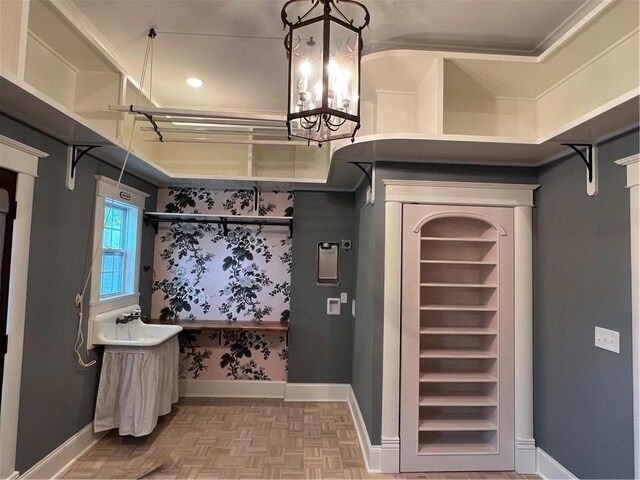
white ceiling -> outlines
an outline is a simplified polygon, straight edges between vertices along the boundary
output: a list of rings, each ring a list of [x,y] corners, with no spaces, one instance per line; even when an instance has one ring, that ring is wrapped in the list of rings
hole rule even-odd
[[[282,0],[71,0],[95,27],[136,79],[140,78],[149,27],[155,27],[158,32],[154,45],[152,94],[161,106],[213,110],[227,109],[283,113],[286,108],[286,61],[283,44],[284,34],[280,17]],[[450,50],[537,55],[597,5],[602,0],[363,0],[371,13],[370,30],[364,30],[365,52],[402,48]],[[199,90],[186,86],[185,79],[191,76],[199,77],[206,83]]]

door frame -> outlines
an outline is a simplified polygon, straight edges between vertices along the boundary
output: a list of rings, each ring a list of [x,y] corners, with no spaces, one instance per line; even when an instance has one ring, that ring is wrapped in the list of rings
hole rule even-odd
[[[633,380],[634,448],[634,478],[640,478],[640,297],[632,293],[640,291],[640,157],[640,153],[615,161],[615,163],[626,167],[627,179],[626,187],[630,192],[630,215],[631,265],[632,317],[632,346]]]
[[[6,331],[8,312],[8,294],[9,288],[11,256],[13,232],[13,217],[15,213],[14,209],[16,196],[17,174],[15,171],[5,169],[0,167],[0,178],[4,179],[0,183],[0,190],[5,190],[8,195],[8,199],[7,212],[3,212],[5,216],[4,229],[2,233],[3,240],[0,244],[2,251],[0,266],[0,318],[1,316],[0,324],[1,328],[0,335],[4,335]],[[0,362],[0,385],[2,385],[4,369],[4,360],[5,352],[0,348],[0,355],[2,359]],[[0,336],[0,342],[4,341]],[[0,400],[0,410],[1,408],[1,398]]]
[[[20,248],[15,248],[11,257],[7,320],[8,347],[5,362],[2,389],[2,402],[0,412],[0,478],[16,478],[18,473],[15,469],[20,389],[26,307],[29,252],[34,186],[37,175],[38,158],[47,158],[48,154],[1,135],[0,136],[0,166],[4,168],[18,173],[15,199],[17,203],[16,217],[14,221],[12,241],[14,245],[20,245]]]
[[[399,431],[400,393],[401,283],[402,245],[402,203],[512,207],[514,211],[514,280],[515,361],[515,468],[518,473],[528,474],[536,473],[536,449],[533,434],[533,337],[532,332],[533,310],[533,279],[532,222],[533,192],[540,185],[488,183],[398,180],[382,179],[385,190],[385,229],[383,339],[382,394],[381,471],[387,473],[398,473],[400,466],[400,444]]]

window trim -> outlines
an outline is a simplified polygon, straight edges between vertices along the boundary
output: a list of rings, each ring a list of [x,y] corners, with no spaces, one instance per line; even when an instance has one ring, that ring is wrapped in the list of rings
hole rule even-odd
[[[96,175],[96,194],[94,215],[92,259],[96,251],[100,251],[95,257],[95,264],[91,274],[89,325],[93,325],[91,321],[98,314],[138,304],[139,300],[139,288],[142,222],[145,200],[151,195],[123,184],[122,183],[116,192],[117,181],[100,175]],[[110,298],[100,298],[100,284],[102,269],[102,248],[101,239],[104,228],[104,214],[106,201],[110,198],[117,202],[129,205],[137,208],[135,219],[136,233],[135,260],[133,266],[133,284],[132,293]]]

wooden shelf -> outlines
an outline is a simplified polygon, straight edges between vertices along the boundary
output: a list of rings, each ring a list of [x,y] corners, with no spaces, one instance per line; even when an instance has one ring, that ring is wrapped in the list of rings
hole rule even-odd
[[[453,327],[425,327],[420,329],[420,334],[427,335],[497,335],[497,331],[483,328]]]
[[[433,311],[493,311],[497,311],[497,307],[492,307],[477,305],[437,305],[424,305],[420,307],[420,310]]]
[[[485,443],[436,443],[432,444],[421,444],[418,453],[424,455],[435,454],[433,455],[452,454],[463,454],[476,453],[480,454],[495,453],[496,449],[491,444]]]
[[[497,358],[497,354],[488,351],[468,349],[469,350],[455,349],[429,349],[420,351],[420,358],[467,358],[472,359],[476,358],[485,359],[492,359]]]
[[[180,321],[174,324],[182,326],[184,330],[201,330],[205,329],[226,330],[238,330],[261,331],[276,331],[287,332],[290,324],[276,321],[250,322],[234,322],[223,320],[212,320],[210,321]],[[163,324],[159,320],[154,319],[149,322],[152,323]]]
[[[420,383],[431,383],[435,382],[446,383],[496,383],[498,378],[486,373],[422,373],[420,376]]]
[[[431,420],[420,420],[418,429],[420,432],[433,431],[455,431],[459,432],[474,431],[497,431],[497,426],[488,420],[480,419],[435,419]]]
[[[293,217],[271,216],[243,215],[218,215],[187,213],[146,212],[143,218],[147,221],[157,223],[175,222],[186,223],[206,223],[229,224],[241,224],[278,225],[291,227],[293,221]]]
[[[419,406],[490,406],[488,407],[497,406],[497,402],[493,399],[486,396],[467,395],[451,396],[453,395],[445,396],[428,396],[420,397]]]
[[[495,243],[498,241],[495,239],[490,239],[478,237],[421,237],[421,241],[432,241],[455,242],[482,243]]]
[[[496,289],[498,285],[492,284],[472,284],[450,283],[420,283],[420,287],[425,287],[448,288],[477,288]]]

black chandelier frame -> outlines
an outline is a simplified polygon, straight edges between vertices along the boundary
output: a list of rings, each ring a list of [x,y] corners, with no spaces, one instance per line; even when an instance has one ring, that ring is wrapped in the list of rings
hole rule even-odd
[[[293,22],[288,19],[287,8],[292,4],[310,0],[288,0],[284,5],[281,11],[281,18],[285,28],[289,29],[284,40],[284,45],[287,52],[288,62],[288,89],[287,118],[286,122],[289,141],[293,137],[306,139],[310,144],[313,140],[322,146],[322,140],[317,140],[301,135],[296,134],[292,129],[291,122],[297,120],[302,128],[306,130],[319,132],[324,124],[329,131],[336,132],[347,120],[355,123],[352,133],[332,137],[331,140],[351,137],[351,141],[355,142],[355,136],[360,127],[360,114],[361,66],[363,44],[361,32],[369,25],[370,17],[368,9],[358,1],[352,0],[312,0],[312,5],[304,15],[300,16]],[[322,102],[320,107],[299,112],[292,112],[291,103],[292,74],[294,50],[298,46],[293,43],[296,30],[319,22],[323,22],[322,57]],[[330,25],[333,22],[351,31],[357,35],[358,50],[357,75],[357,95],[356,116],[334,108],[329,107],[329,77],[330,45],[331,34]],[[351,4],[360,7],[364,13],[364,22],[358,26],[354,25],[354,19],[348,19],[338,7],[337,3]],[[323,5],[323,13],[312,18],[308,18],[319,5]],[[331,15],[335,11],[339,16]]]

